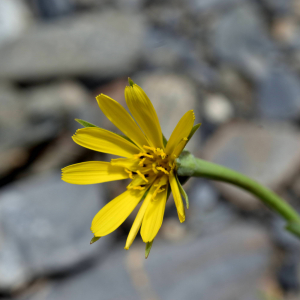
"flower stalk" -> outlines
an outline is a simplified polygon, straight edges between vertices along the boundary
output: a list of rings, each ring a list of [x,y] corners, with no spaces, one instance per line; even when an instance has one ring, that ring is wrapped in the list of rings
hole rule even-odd
[[[242,174],[230,169],[195,157],[187,151],[183,151],[181,155],[176,162],[178,167],[177,172],[178,176],[187,177],[202,177],[214,180],[230,183],[242,188],[259,198],[265,205],[282,216],[287,222],[286,229],[299,238],[300,238],[300,216],[289,204],[272,191],[253,180]]]

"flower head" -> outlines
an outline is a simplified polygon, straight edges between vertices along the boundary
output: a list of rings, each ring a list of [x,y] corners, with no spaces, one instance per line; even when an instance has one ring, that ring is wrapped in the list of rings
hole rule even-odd
[[[195,117],[192,110],[185,113],[178,123],[167,142],[163,136],[156,112],[151,102],[143,90],[129,78],[129,85],[125,89],[125,97],[127,105],[134,119],[130,115],[119,103],[107,96],[102,94],[96,97],[99,107],[107,117],[125,136],[120,135],[94,126],[86,122],[81,123],[86,126],[93,126],[77,130],[73,138],[76,143],[84,147],[97,151],[121,156],[108,162],[92,161],[75,164],[62,169],[62,180],[75,184],[92,184],[124,179],[131,179],[126,191],[111,201],[98,212],[92,221],[91,230],[94,234],[93,242],[117,229],[126,219],[138,204],[143,201],[131,228],[126,242],[125,249],[129,249],[139,230],[143,240],[147,244],[146,251],[152,243],[162,224],[166,203],[170,190],[172,191],[180,222],[185,221],[185,211],[181,194],[186,198],[188,207],[187,197],[177,177],[175,160],[181,153],[188,141],[200,124],[193,127]]]

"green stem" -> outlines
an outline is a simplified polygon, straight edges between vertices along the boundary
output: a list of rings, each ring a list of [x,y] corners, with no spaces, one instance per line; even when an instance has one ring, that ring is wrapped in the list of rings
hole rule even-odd
[[[228,168],[203,160],[196,158],[185,150],[177,161],[178,168],[177,172],[179,176],[202,177],[225,182],[233,184],[242,188],[248,191],[259,198],[260,200],[270,208],[280,214],[288,223],[286,229],[290,231],[294,234],[300,237],[300,217],[296,211],[286,202],[272,191],[253,180],[242,174]]]

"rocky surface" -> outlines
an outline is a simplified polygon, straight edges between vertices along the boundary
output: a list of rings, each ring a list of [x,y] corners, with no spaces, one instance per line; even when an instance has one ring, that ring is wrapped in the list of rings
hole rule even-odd
[[[168,242],[158,241],[153,246],[149,258],[145,261],[143,252],[144,245],[136,242],[129,251],[125,251],[120,247],[114,251],[101,263],[90,271],[73,276],[63,282],[51,282],[45,291],[34,295],[38,300],[41,296],[46,300],[75,299],[82,299],[88,292],[90,299],[104,299],[180,299],[187,298],[193,300],[200,299],[230,300],[238,298],[242,300],[259,299],[260,281],[265,275],[265,271],[269,264],[272,251],[269,241],[265,233],[259,228],[249,225],[234,226],[204,239],[193,240],[187,239],[173,245]]]
[[[44,79],[62,76],[68,76],[72,75],[83,76],[92,75],[100,77],[107,77],[125,75],[132,72],[137,61],[136,59],[142,55],[144,27],[143,19],[140,15],[126,14],[121,14],[113,11],[105,14],[97,13],[89,14],[74,18],[63,19],[50,24],[39,24],[23,35],[16,41],[1,49],[0,62],[1,67],[0,74],[0,79],[10,79],[23,81]]]
[[[278,192],[282,191],[289,181],[295,177],[299,169],[299,163],[298,151],[300,144],[300,136],[298,130],[288,124],[278,123],[258,123],[234,122],[221,129],[208,141],[204,149],[204,158],[215,163],[220,164],[242,173],[256,180],[266,186]],[[253,209],[259,207],[260,203],[255,197],[234,186],[223,183],[217,183],[217,185],[227,199],[246,209]]]
[[[124,91],[128,75],[147,92],[157,111],[164,134],[168,137],[183,114],[193,108],[197,122],[203,124],[188,145],[193,154],[235,169],[269,186],[299,211],[300,182],[299,145],[300,96],[299,87],[300,65],[300,0],[189,0],[185,1],[59,0],[0,0],[0,297],[14,299],[167,299],[258,300],[274,298],[282,300],[299,299],[299,242],[284,230],[284,221],[267,212],[256,199],[235,188],[200,179],[188,181],[184,186],[190,198],[190,209],[186,211],[186,223],[180,224],[172,198],[168,202],[164,221],[148,260],[144,261],[144,247],[138,238],[129,252],[123,251],[124,241],[135,216],[134,212],[117,232],[90,246],[90,223],[97,209],[126,189],[126,182],[113,182],[98,186],[73,186],[60,181],[60,168],[70,164],[90,160],[109,160],[106,156],[77,146],[70,137],[80,126],[74,119],[83,119],[109,130],[118,131],[99,109],[94,97],[102,92],[125,106]],[[266,237],[265,228],[272,239],[272,245]],[[118,242],[113,249],[110,245],[115,238]]]
[[[105,192],[97,186],[79,186],[71,185],[61,181],[59,173],[55,172],[47,175],[29,178],[14,185],[8,186],[1,191],[0,214],[1,246],[0,261],[0,290],[12,290],[22,287],[38,276],[42,276],[69,271],[83,263],[105,253],[110,241],[110,237],[92,246],[88,243],[93,236],[89,230],[91,221],[95,214],[103,205],[102,201]]]

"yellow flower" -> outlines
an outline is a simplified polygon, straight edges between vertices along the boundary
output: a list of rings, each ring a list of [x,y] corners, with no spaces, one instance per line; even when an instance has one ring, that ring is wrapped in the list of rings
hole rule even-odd
[[[164,141],[159,121],[155,109],[144,91],[129,78],[130,86],[125,87],[125,97],[127,105],[136,122],[130,115],[119,103],[107,96],[102,94],[96,97],[99,107],[111,122],[124,133],[125,137],[97,127],[89,127],[77,130],[73,138],[76,143],[89,149],[123,157],[114,159],[109,162],[92,161],[75,164],[62,169],[62,180],[74,184],[92,184],[124,179],[132,179],[126,191],[107,204],[97,213],[92,222],[91,230],[94,234],[93,243],[97,238],[107,235],[119,227],[131,213],[138,204],[143,200],[142,204],[133,223],[126,242],[125,249],[129,249],[139,230],[143,240],[147,245],[151,245],[162,224],[167,199],[171,187],[180,222],[185,221],[185,211],[181,195],[187,197],[177,178],[175,160],[180,154],[188,141],[200,124],[193,127],[195,117],[192,110],[185,113],[174,130],[168,142]]]

